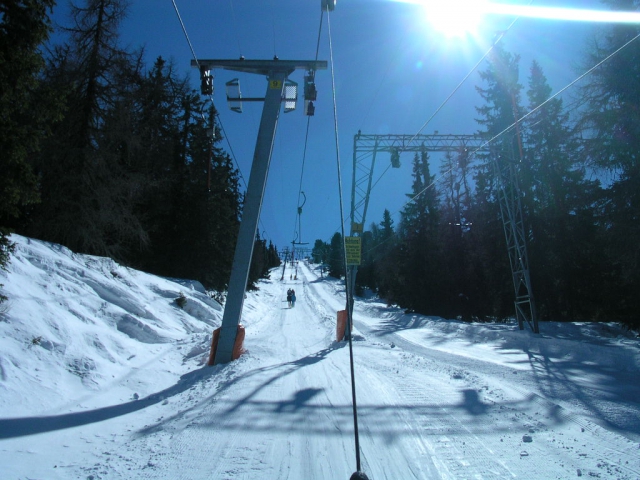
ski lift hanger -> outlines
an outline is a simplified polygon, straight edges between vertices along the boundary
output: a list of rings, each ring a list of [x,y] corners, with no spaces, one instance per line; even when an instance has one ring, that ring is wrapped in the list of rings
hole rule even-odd
[[[228,70],[265,75],[273,84],[273,88],[281,88],[282,80],[272,80],[272,77],[285,75],[283,92],[284,112],[288,113],[296,109],[298,95],[298,84],[287,78],[291,73],[297,69],[307,70],[304,89],[305,97],[305,104],[304,113],[309,116],[313,116],[315,109],[313,102],[316,98],[316,92],[314,78],[316,69],[327,69],[327,61],[313,61],[281,60],[276,57],[272,60],[247,60],[242,57],[236,60],[192,60],[191,65],[200,69],[201,81],[201,94],[206,95],[213,95],[213,76],[210,71],[215,68],[220,68]],[[239,80],[236,78],[225,83],[227,101],[230,109],[235,112],[242,113],[242,102],[259,102],[264,101],[266,97],[245,97],[241,96]]]
[[[240,85],[238,78],[235,78],[225,83],[227,91],[227,96],[228,100],[234,100],[246,102],[253,102],[264,101],[266,97],[245,97],[241,95],[239,87]],[[284,100],[294,100],[297,96],[297,83],[289,79],[285,79],[285,93]],[[289,94],[286,89],[291,89],[294,94]]]
[[[266,97],[243,97],[241,93],[239,79],[235,78],[225,83],[227,101],[230,109],[238,113],[242,113],[242,102],[257,102],[264,101]],[[284,112],[287,113],[296,109],[297,101],[297,83],[289,79],[285,79],[282,99],[285,105]]]

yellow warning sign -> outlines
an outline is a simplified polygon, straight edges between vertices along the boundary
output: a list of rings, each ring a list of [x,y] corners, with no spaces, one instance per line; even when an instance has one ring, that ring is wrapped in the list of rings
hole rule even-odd
[[[361,237],[345,237],[345,245],[347,261],[347,265],[361,265]]]
[[[283,81],[281,80],[270,80],[269,83],[269,88],[272,89],[282,89]]]
[[[362,223],[352,222],[351,227],[352,233],[363,233],[363,225]]]

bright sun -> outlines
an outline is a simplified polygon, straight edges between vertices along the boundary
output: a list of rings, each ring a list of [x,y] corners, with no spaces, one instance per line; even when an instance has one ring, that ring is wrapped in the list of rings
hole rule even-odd
[[[432,25],[434,29],[449,37],[460,37],[475,33],[481,23],[487,8],[485,0],[423,0],[421,3],[423,6],[427,20]]]

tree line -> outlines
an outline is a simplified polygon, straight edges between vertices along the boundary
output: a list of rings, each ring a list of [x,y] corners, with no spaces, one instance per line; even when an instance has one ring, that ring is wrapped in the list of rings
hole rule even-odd
[[[479,75],[478,93],[483,102],[476,109],[480,135],[489,142],[489,153],[471,155],[467,150],[445,156],[437,176],[433,171],[427,151],[413,157],[412,186],[396,226],[388,210],[362,234],[362,261],[355,281],[360,292],[367,287],[389,302],[411,311],[448,318],[487,320],[505,319],[514,315],[514,292],[498,196],[501,185],[495,169],[502,162],[510,162],[516,170],[527,243],[532,289],[539,319],[561,321],[621,321],[634,328],[640,327],[640,133],[640,40],[633,41],[581,81],[570,109],[558,98],[550,98],[551,90],[540,64],[533,60],[524,86],[519,77],[519,56],[496,45]],[[585,68],[599,63],[639,34],[640,28],[632,25],[603,26],[584,59]],[[317,239],[313,259],[328,263],[331,276],[345,275],[341,235],[337,232],[329,243]],[[612,8],[630,8],[629,2],[611,1]]]
[[[118,30],[129,6],[124,0],[85,0],[71,5],[69,25],[58,32],[56,44],[49,39],[53,29],[50,17],[56,2],[52,0],[22,0],[0,4],[0,130],[0,265],[6,266],[11,254],[10,231],[64,245],[76,252],[111,257],[126,265],[160,275],[196,279],[209,289],[226,290],[243,204],[239,174],[230,156],[220,147],[222,138],[214,106],[189,86],[189,77],[178,74],[174,65],[160,56],[148,67],[142,49],[125,49],[119,45]],[[280,263],[276,247],[257,236],[249,287]]]

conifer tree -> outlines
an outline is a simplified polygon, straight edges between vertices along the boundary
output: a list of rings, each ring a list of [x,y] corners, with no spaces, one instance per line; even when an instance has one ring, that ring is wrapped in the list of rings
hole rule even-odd
[[[190,88],[188,78],[176,75],[173,64],[158,58],[148,73],[143,72],[143,53],[120,50],[117,43],[117,28],[126,10],[126,2],[118,0],[86,0],[84,8],[73,7],[74,25],[68,42],[53,49],[45,79],[50,86],[65,94],[67,109],[65,116],[47,145],[47,152],[36,163],[42,178],[43,206],[33,213],[28,234],[62,243],[77,251],[111,256],[130,265],[161,275],[198,279],[208,288],[224,290],[228,281],[241,211],[237,172],[229,156],[216,146],[222,138],[215,124],[215,109],[207,110],[199,96]]]
[[[471,319],[472,301],[475,296],[475,289],[468,244],[469,233],[473,223],[469,218],[470,202],[471,198],[468,177],[470,175],[468,153],[464,148],[455,154],[447,152],[441,167],[441,175],[443,188],[442,219],[441,227],[442,245],[442,263],[444,267],[441,273],[441,284],[445,286],[446,295],[443,299],[449,316]]]
[[[254,245],[249,274],[247,289],[250,290],[258,290],[257,283],[262,278],[268,278],[269,267],[268,265],[266,240],[260,238],[260,234],[258,233],[255,240]]]
[[[64,244],[75,251],[120,257],[126,244],[144,241],[145,237],[139,221],[131,212],[133,198],[130,194],[132,186],[127,182],[123,167],[118,161],[121,152],[112,147],[122,144],[105,132],[105,125],[111,107],[128,94],[132,78],[136,77],[140,67],[138,57],[118,48],[118,28],[126,12],[127,3],[122,0],[87,0],[83,6],[71,5],[73,26],[68,29],[69,41],[52,50],[44,79],[54,89],[64,95],[66,106],[65,116],[46,145],[46,152],[39,157],[36,166],[41,175],[42,204],[34,213],[32,222],[27,231],[31,235]]]
[[[640,288],[640,227],[640,72],[640,45],[636,39],[614,55],[586,78],[586,84],[580,91],[584,104],[579,121],[579,126],[585,138],[585,152],[591,164],[605,171],[612,180],[606,191],[600,224],[606,231],[607,248],[603,252],[610,267],[605,277],[613,280],[602,283],[603,293],[610,303],[605,309],[608,313],[635,326],[639,326],[640,298],[637,293]],[[587,55],[586,65],[591,66],[605,59],[635,37],[640,31],[638,25],[627,24],[602,27]],[[640,6],[636,0],[609,0],[605,2],[616,10],[638,10]]]
[[[270,239],[268,249],[268,265],[269,269],[279,267],[281,264],[281,262],[277,248]]]
[[[438,277],[440,270],[439,203],[433,177],[430,173],[427,151],[414,155],[412,192],[407,195],[410,200],[401,213],[401,220],[399,230],[399,241],[396,248],[395,257],[398,263],[397,279],[390,289],[390,300],[411,310],[426,314],[442,314],[442,292]]]
[[[190,269],[184,275],[190,278],[198,278],[206,287],[224,290],[231,274],[231,266],[240,220],[240,199],[238,174],[230,158],[214,145],[222,139],[218,134],[213,140],[207,130],[211,125],[204,122],[201,116],[196,113],[200,110],[199,101],[193,94],[187,96],[194,102],[192,108],[186,109],[192,113],[187,128],[186,158],[177,170],[181,172],[175,177],[179,182],[174,191],[171,219],[176,226],[171,255]],[[259,277],[265,274],[262,265],[258,272]],[[260,250],[265,250],[264,241],[260,240]],[[215,118],[213,111],[209,118]]]
[[[314,245],[312,249],[312,258],[314,263],[321,264],[327,262],[327,253],[329,249],[329,245],[321,239],[316,239]]]
[[[57,97],[43,87],[40,81],[41,72],[45,65],[40,49],[51,32],[49,13],[55,4],[55,0],[23,0],[0,3],[0,105],[0,213],[0,269],[7,265],[12,248],[9,239],[9,228],[19,227],[24,210],[39,201],[38,181],[28,159],[40,149],[41,142],[50,131],[50,124],[58,118],[60,106]]]
[[[328,274],[333,277],[339,279],[345,275],[345,269],[344,248],[342,236],[339,232],[336,232],[331,239],[330,243],[328,259],[328,266],[329,270]]]
[[[539,64],[534,61],[531,66],[527,96],[529,100],[528,110],[534,112],[526,118],[526,163],[528,167],[529,219],[533,226],[529,251],[532,278],[536,286],[537,309],[540,319],[573,320],[592,317],[597,305],[602,303],[601,288],[593,288],[602,274],[600,262],[602,245],[597,230],[593,207],[599,195],[599,182],[585,180],[580,164],[579,149],[574,135],[569,125],[569,116],[563,109],[563,102],[560,98],[549,99],[551,90]]]
[[[189,205],[186,195],[200,193],[203,197],[206,190],[205,180],[199,177],[189,178],[187,164],[195,160],[199,170],[205,169],[208,156],[208,143],[202,118],[197,115],[199,107],[185,80],[178,77],[172,64],[159,57],[147,73],[140,75],[129,97],[113,113],[114,121],[107,124],[109,128],[120,131],[122,127],[128,125],[129,138],[122,142],[120,149],[129,168],[129,176],[136,179],[138,199],[134,207],[135,215],[142,220],[147,239],[132,249],[134,265],[149,271],[169,276],[185,276],[177,271],[189,263],[179,256],[182,230],[190,217],[207,218],[202,210],[195,214]],[[198,153],[188,157],[182,141],[187,131],[187,137],[197,139]],[[186,116],[185,105],[190,105],[189,110],[194,122]],[[199,227],[198,221],[194,219],[190,222]],[[129,119],[122,126],[122,118]],[[190,188],[193,181],[200,183]],[[194,234],[191,239],[199,238]]]
[[[149,234],[149,245],[140,250],[137,261],[146,270],[165,275],[198,279],[207,288],[221,291],[227,288],[240,218],[240,197],[237,171],[228,155],[215,145],[223,140],[215,121],[216,113],[212,106],[205,110],[202,100],[190,89],[186,78],[178,78],[172,65],[159,57],[136,93],[139,115],[136,131],[140,133],[135,137],[136,171],[142,172],[141,196],[137,212]]]
[[[519,131],[513,126],[521,111],[520,104],[520,94],[522,87],[518,82],[519,56],[508,53],[498,44],[493,49],[486,69],[478,73],[485,86],[476,88],[485,103],[476,109],[480,117],[475,119],[483,129],[479,133],[490,142],[488,155],[479,155],[480,159],[474,179],[476,187],[472,214],[474,227],[470,230],[470,244],[473,249],[470,254],[476,263],[472,268],[475,274],[475,284],[478,289],[477,296],[480,303],[476,306],[480,316],[492,316],[503,318],[513,315],[513,286],[500,211],[498,187],[510,188],[508,179],[501,179],[499,173],[509,161],[515,166],[520,166],[520,156]]]
[[[369,230],[363,232],[360,237],[361,245],[361,260],[360,264],[357,268],[356,280],[355,285],[357,295],[362,295],[366,287],[376,291],[377,276],[376,275],[376,233],[377,227],[374,223]]]
[[[371,286],[380,296],[385,298],[388,296],[397,276],[397,267],[395,261],[394,253],[396,249],[397,236],[394,227],[394,222],[388,209],[385,209],[380,224],[371,226],[372,240],[371,254],[373,266]]]
[[[258,233],[255,241],[247,288],[249,290],[256,290],[259,279],[266,279],[270,278],[270,273],[271,269],[278,267],[281,263],[275,247],[270,240],[268,247],[266,239],[262,239]]]

